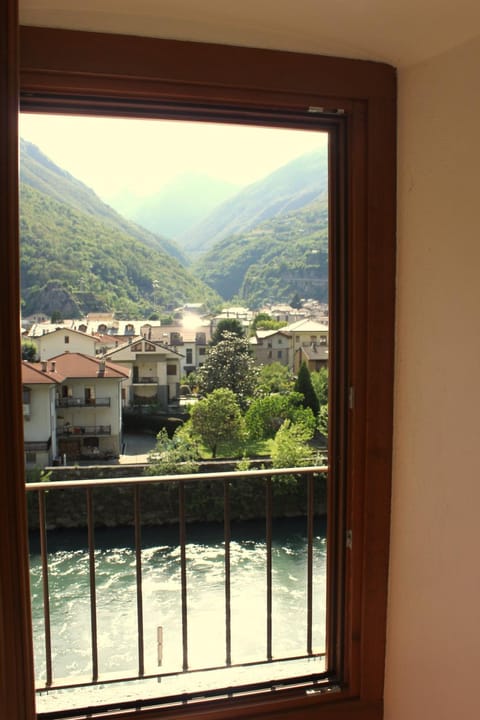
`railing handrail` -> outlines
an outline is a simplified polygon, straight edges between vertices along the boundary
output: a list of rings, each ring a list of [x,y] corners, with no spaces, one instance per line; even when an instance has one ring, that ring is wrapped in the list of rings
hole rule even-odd
[[[70,397],[68,398],[56,398],[56,407],[60,407],[67,408],[74,407],[105,406],[110,406],[111,402],[111,397],[102,397],[92,398],[88,400],[84,398],[80,397]]]
[[[70,425],[66,428],[64,427],[56,432],[58,436],[66,436],[89,435],[111,435],[111,425],[100,424],[98,425],[84,425],[76,424],[74,425]]]
[[[309,466],[286,468],[226,471],[215,473],[194,473],[186,474],[146,476],[135,476],[120,478],[103,478],[83,480],[47,481],[31,483],[25,483],[26,491],[78,488],[90,488],[110,486],[125,486],[154,484],[172,482],[204,481],[231,479],[242,477],[271,477],[289,474],[304,475],[312,473],[328,473],[330,467],[324,465],[320,466]]]

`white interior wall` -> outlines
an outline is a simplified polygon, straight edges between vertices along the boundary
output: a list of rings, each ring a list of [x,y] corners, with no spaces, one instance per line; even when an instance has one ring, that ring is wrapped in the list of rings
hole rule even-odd
[[[480,472],[479,431],[480,395],[480,199],[479,195],[480,149],[479,39],[399,73],[398,252],[397,329],[393,498],[385,701],[385,720],[470,720],[480,717],[480,700],[477,690],[480,661],[480,575],[479,552]]]

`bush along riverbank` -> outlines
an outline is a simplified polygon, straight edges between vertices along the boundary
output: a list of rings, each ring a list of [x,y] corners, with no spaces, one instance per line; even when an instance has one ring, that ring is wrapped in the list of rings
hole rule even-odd
[[[53,468],[46,486],[46,521],[48,529],[81,528],[87,525],[86,491],[82,489],[48,490],[48,484],[54,485],[55,481],[139,476],[143,474],[143,466],[100,466],[96,467]],[[224,481],[204,478],[206,472],[220,472],[235,469],[230,463],[209,464],[204,465],[197,479],[185,483],[185,510],[187,522],[224,522]],[[133,486],[102,487],[92,490],[95,527],[113,527],[130,526],[134,524]],[[142,485],[140,495],[142,526],[154,526],[179,523],[179,482],[173,482]],[[245,477],[238,471],[238,476],[229,480],[230,504],[230,517],[232,521],[265,518],[266,495],[264,478]],[[274,519],[306,516],[307,498],[307,478],[301,477],[287,481],[279,479],[272,482],[272,512]],[[318,516],[326,514],[326,475],[317,475],[314,482],[314,513]],[[39,528],[38,497],[37,492],[27,492],[29,530],[34,530]]]

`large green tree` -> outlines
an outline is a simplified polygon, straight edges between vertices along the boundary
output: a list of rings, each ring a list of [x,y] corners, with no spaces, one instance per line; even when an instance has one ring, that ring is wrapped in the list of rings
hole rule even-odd
[[[311,377],[311,381],[319,401],[319,405],[322,406],[328,403],[328,369],[325,367],[317,371],[311,372],[310,377]]]
[[[313,448],[308,444],[313,435],[312,430],[302,423],[293,423],[289,420],[285,420],[275,436],[271,454],[273,467],[277,468],[288,467],[296,467],[308,465],[313,461],[314,453]]]
[[[193,406],[190,412],[189,428],[194,437],[198,438],[212,453],[212,457],[215,458],[220,444],[239,442],[243,437],[244,424],[240,408],[235,395],[232,391],[226,388],[219,388],[209,394]]]
[[[246,428],[251,439],[264,439],[273,438],[286,419],[296,423],[302,423],[313,433],[316,426],[316,419],[311,409],[303,407],[303,396],[299,393],[292,392],[287,394],[272,394],[253,399],[245,415]]]
[[[278,362],[274,362],[269,364],[261,366],[258,376],[257,394],[261,396],[273,393],[287,393],[293,390],[295,379],[292,373],[288,367]]]
[[[235,318],[224,318],[219,321],[213,334],[209,345],[215,345],[225,339],[226,334],[233,334],[239,337],[244,337],[245,333],[241,322]]]
[[[210,350],[203,366],[198,370],[197,377],[199,392],[205,395],[211,393],[218,388],[227,388],[234,393],[243,410],[247,407],[249,398],[253,397],[257,384],[258,370],[251,355],[248,340],[244,337],[240,337],[230,332],[225,332],[224,339],[219,342]]]
[[[310,407],[316,417],[318,413],[319,409],[319,401],[311,381],[310,372],[305,362],[304,361],[300,367],[294,389],[297,392],[302,393],[304,400],[304,407]]]

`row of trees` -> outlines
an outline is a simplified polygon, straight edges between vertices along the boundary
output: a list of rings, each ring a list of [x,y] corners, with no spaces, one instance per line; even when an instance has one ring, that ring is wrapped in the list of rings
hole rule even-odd
[[[201,447],[206,448],[214,459],[220,452],[231,457],[247,457],[249,448],[256,443],[268,444],[274,467],[287,467],[311,463],[318,450],[312,442],[314,437],[326,436],[328,429],[328,374],[326,369],[311,374],[303,364],[296,379],[287,367],[276,363],[259,368],[255,365],[249,349],[248,339],[226,329],[210,351],[205,363],[197,372],[195,380],[201,399],[191,407],[189,420],[169,438],[164,429],[158,434],[156,447],[149,457],[150,463],[148,471],[152,474],[195,471],[201,452]]]

